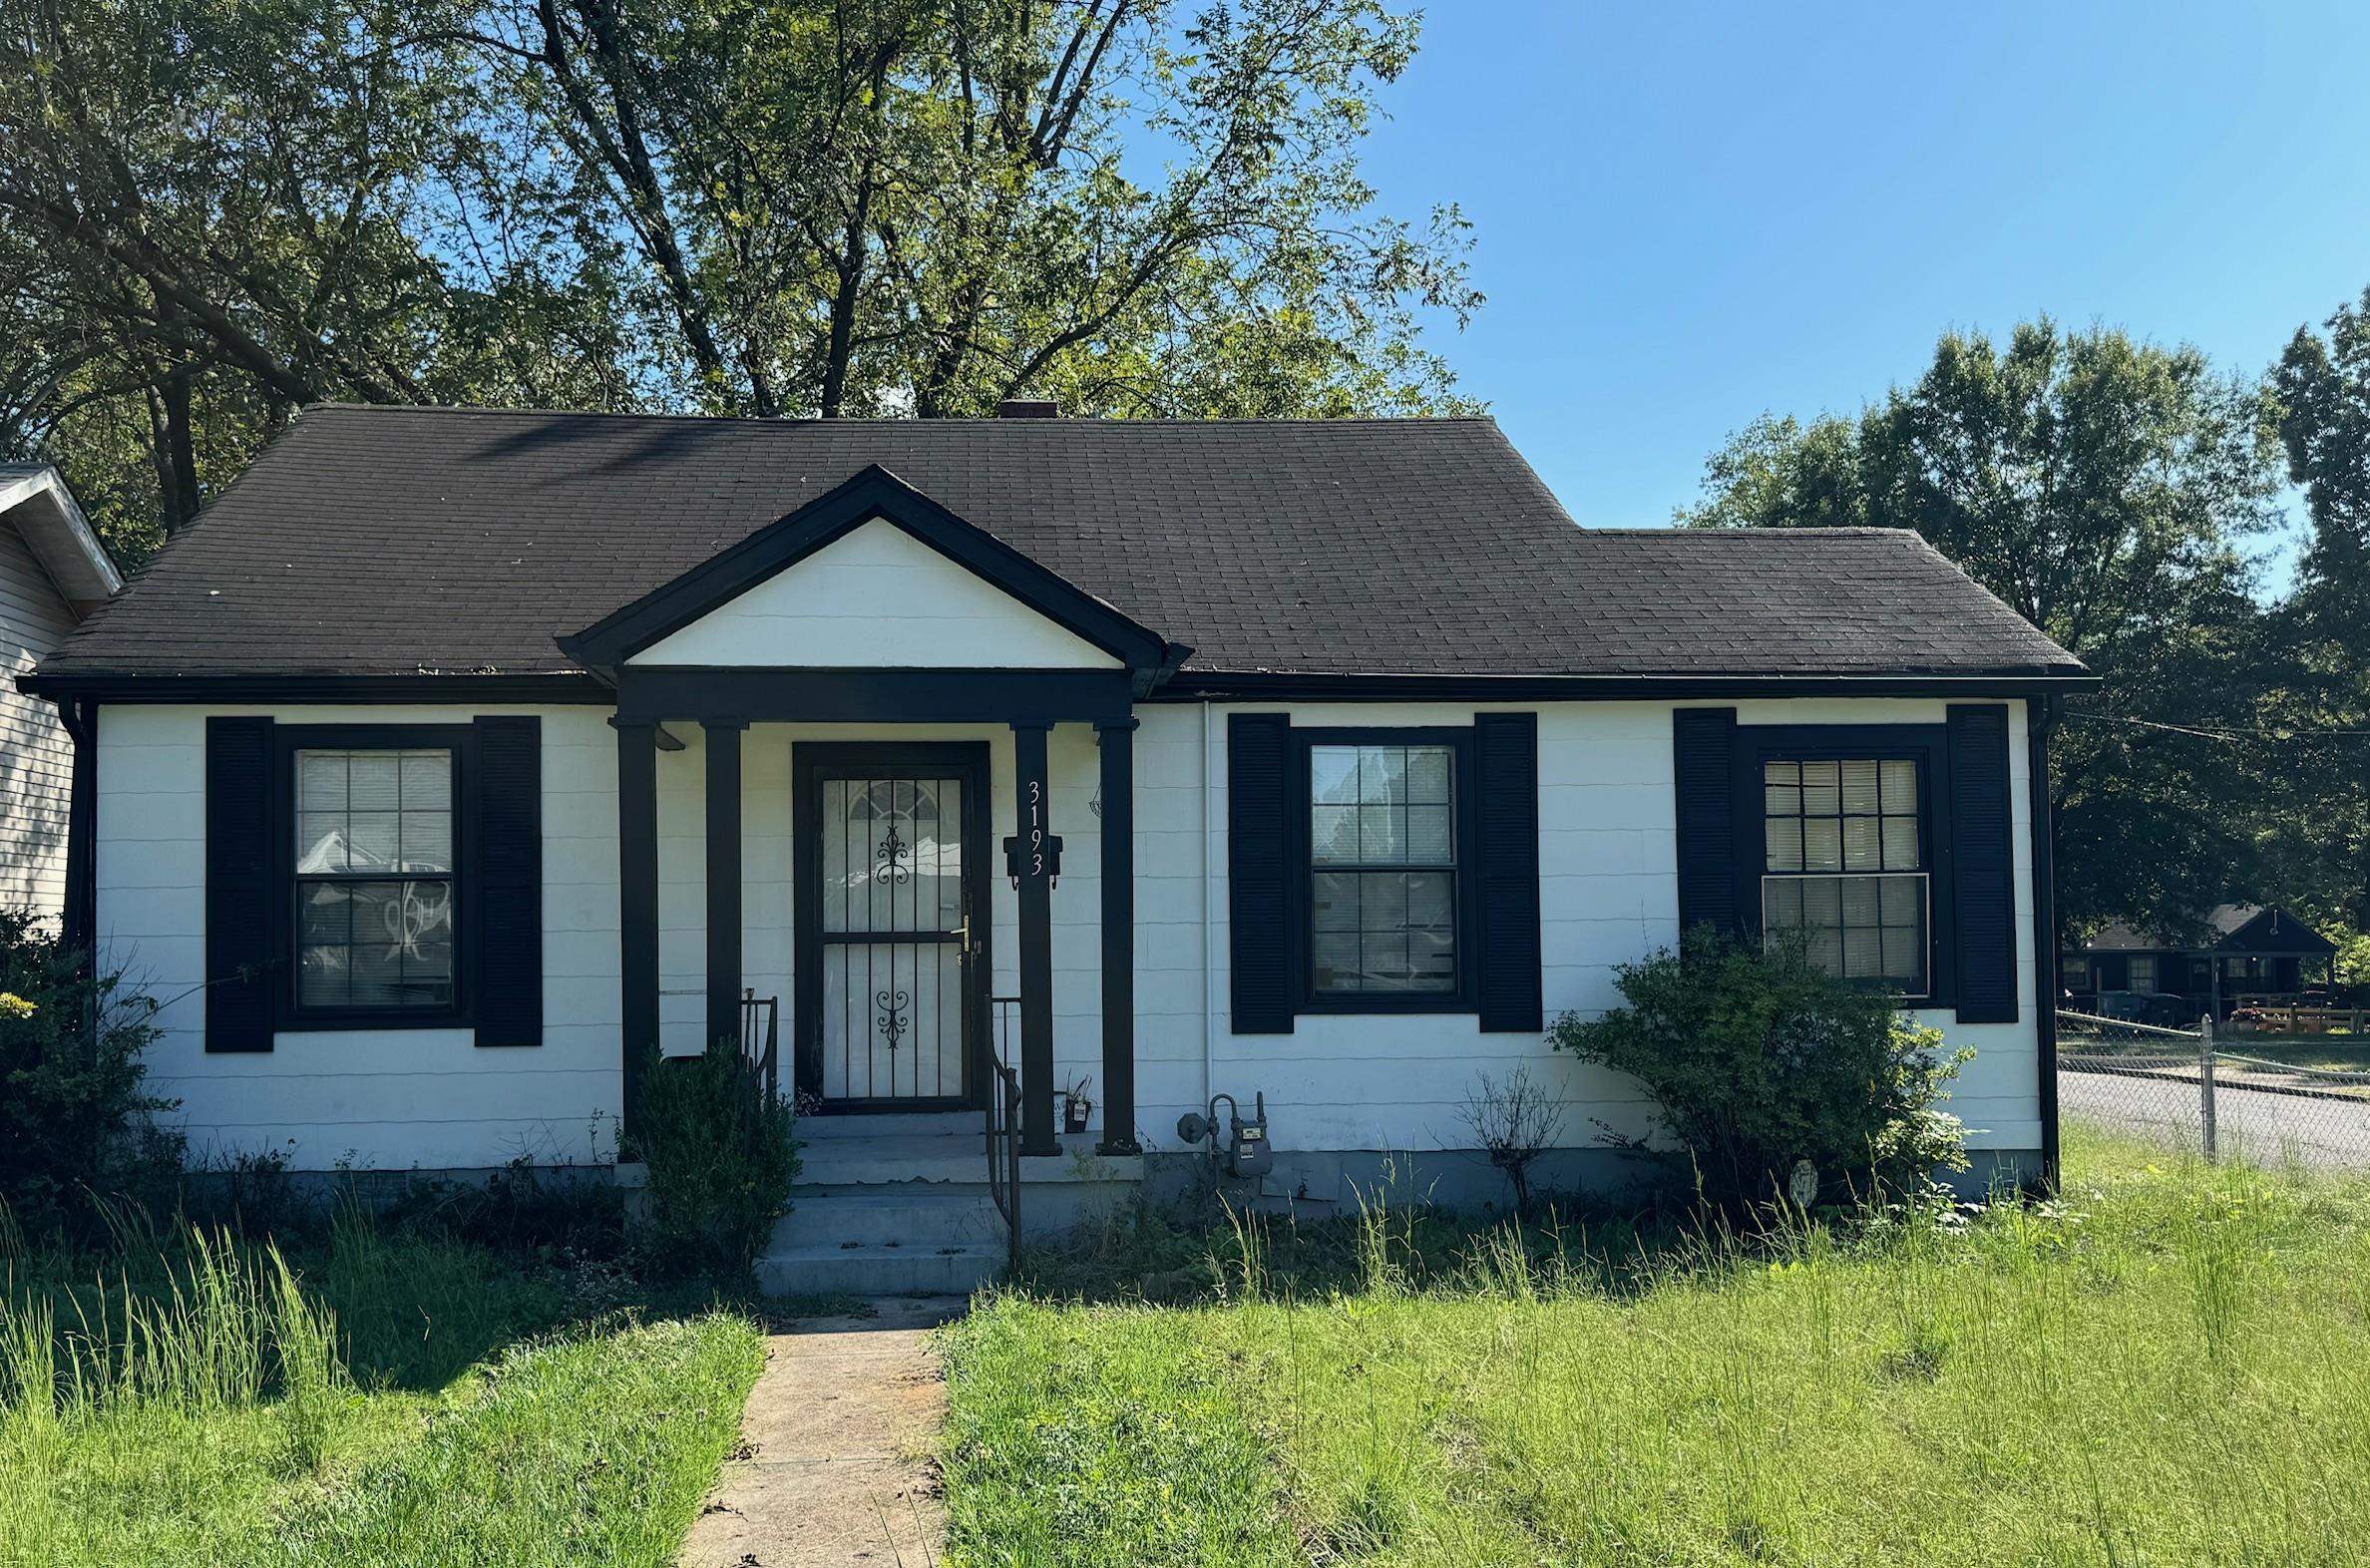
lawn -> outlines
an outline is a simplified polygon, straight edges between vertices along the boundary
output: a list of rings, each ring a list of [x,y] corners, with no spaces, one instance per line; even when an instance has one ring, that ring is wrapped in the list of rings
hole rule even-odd
[[[955,1564],[2358,1564],[2370,1558],[2370,1188],[2243,1168],[2210,1169],[2069,1130],[2067,1196],[2047,1210],[2002,1206],[1965,1225],[1904,1224],[1852,1236],[1820,1226],[1766,1244],[1679,1242],[1614,1227],[1594,1237],[1460,1237],[1425,1219],[1221,1240],[1209,1269],[1222,1298],[1190,1307],[1063,1304],[1042,1294],[1000,1298],[945,1333],[953,1404],[944,1453]]]
[[[142,1236],[100,1258],[16,1257],[0,1272],[0,1565],[128,1564],[288,1565],[667,1564],[737,1430],[740,1406],[762,1361],[761,1334],[747,1317],[720,1309],[655,1315],[616,1307],[606,1284],[534,1269],[457,1241],[389,1236],[352,1223],[279,1266],[265,1248]]]

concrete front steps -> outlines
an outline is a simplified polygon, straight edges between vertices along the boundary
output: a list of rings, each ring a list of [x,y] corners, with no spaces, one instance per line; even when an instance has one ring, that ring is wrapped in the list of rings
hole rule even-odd
[[[799,1124],[801,1170],[786,1214],[756,1265],[759,1286],[768,1295],[886,1297],[968,1294],[1001,1275],[1008,1257],[1008,1233],[988,1191],[985,1132],[981,1115],[975,1112],[806,1117]],[[1073,1223],[1085,1203],[1105,1201],[1137,1179],[1141,1161],[1094,1159],[1089,1136],[1065,1138],[1063,1154],[1022,1159],[1022,1213],[1028,1232],[1041,1233]]]

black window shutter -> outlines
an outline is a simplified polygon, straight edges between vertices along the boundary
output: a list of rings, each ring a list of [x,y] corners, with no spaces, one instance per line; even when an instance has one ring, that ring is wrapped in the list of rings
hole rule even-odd
[[[285,971],[274,963],[272,821],[274,734],[270,717],[215,717],[206,720],[205,783],[205,1051],[210,1052],[260,1052],[272,1049],[272,986],[286,982]]]
[[[475,720],[477,764],[477,966],[476,1044],[489,1047],[541,1045],[543,1036],[540,720],[536,717],[490,716]]]
[[[1679,708],[1674,710],[1674,750],[1678,904],[1682,932],[1706,922],[1731,935],[1742,935],[1744,925],[1739,905],[1738,837],[1735,820],[1734,765],[1737,719],[1734,708]]]
[[[1290,1033],[1295,1028],[1289,885],[1295,792],[1289,780],[1292,751],[1289,714],[1231,714],[1228,732],[1229,871],[1232,1026],[1235,1033]]]
[[[1996,704],[1953,705],[1947,717],[1958,987],[1956,1011],[1962,1022],[2012,1022],[2018,1019],[2017,953],[2007,706]]]
[[[1479,1026],[1484,1031],[1535,1032],[1544,1028],[1541,965],[1538,808],[1538,745],[1535,713],[1483,713],[1475,716],[1475,779],[1478,850],[1480,966]]]

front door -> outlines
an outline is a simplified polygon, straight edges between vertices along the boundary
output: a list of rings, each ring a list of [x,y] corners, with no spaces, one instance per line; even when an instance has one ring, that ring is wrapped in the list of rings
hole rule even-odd
[[[794,747],[797,890],[794,1009],[796,1086],[825,1111],[948,1109],[974,1105],[974,1054],[986,1036],[988,909],[986,875],[988,761],[985,743],[803,744]]]

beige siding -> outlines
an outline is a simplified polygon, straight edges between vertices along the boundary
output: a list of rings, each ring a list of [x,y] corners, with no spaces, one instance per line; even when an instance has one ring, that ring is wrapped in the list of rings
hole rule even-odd
[[[72,748],[51,703],[17,691],[15,681],[55,647],[74,623],[68,605],[13,526],[0,519],[0,907],[21,908],[30,905],[54,924],[63,907]]]

